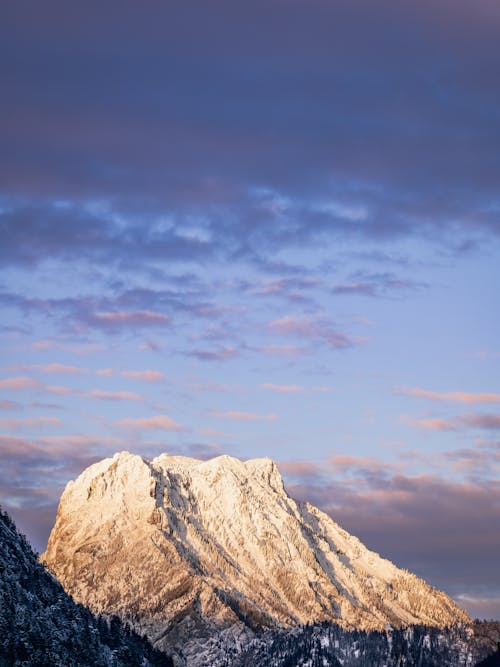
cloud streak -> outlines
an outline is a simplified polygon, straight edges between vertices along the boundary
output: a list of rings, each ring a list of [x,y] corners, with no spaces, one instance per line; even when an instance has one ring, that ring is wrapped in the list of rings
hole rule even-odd
[[[264,389],[279,393],[283,393],[287,394],[292,393],[299,393],[305,390],[303,387],[295,384],[287,385],[281,385],[270,383],[265,383],[261,385]]]
[[[126,418],[116,422],[116,426],[139,431],[155,430],[176,431],[180,431],[184,429],[182,425],[174,421],[173,419],[166,415],[156,415],[156,416],[141,418]]]
[[[215,418],[226,419],[235,421],[239,421],[260,422],[258,421],[271,422],[275,421],[279,418],[277,415],[273,414],[262,415],[251,412],[236,411],[232,410],[233,411],[219,412],[213,412],[210,416]]]
[[[500,430],[500,416],[488,414],[472,414],[461,415],[451,418],[414,419],[406,416],[401,417],[401,420],[413,427],[439,431],[454,431],[463,430],[469,428],[475,429]]]
[[[308,317],[300,317],[293,315],[287,315],[267,323],[267,329],[268,333],[284,336],[294,336],[310,340],[321,340],[327,343],[330,348],[335,349],[342,349],[351,347],[357,342],[346,334],[334,328],[330,325],[320,319],[315,319]]]
[[[397,393],[403,395],[426,399],[438,402],[447,402],[471,404],[490,403],[500,403],[500,393],[488,392],[482,392],[472,393],[458,391],[448,392],[437,392],[426,390],[419,388],[411,388],[398,391]]]

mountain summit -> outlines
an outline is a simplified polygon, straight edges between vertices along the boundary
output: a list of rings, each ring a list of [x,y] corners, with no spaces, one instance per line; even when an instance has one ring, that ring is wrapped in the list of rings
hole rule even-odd
[[[200,648],[216,651],[216,643],[231,644],[236,649],[262,627],[271,628],[329,621],[350,628],[371,630],[419,624],[442,627],[470,619],[448,596],[373,552],[311,504],[295,502],[286,492],[279,471],[271,459],[257,459],[244,462],[226,455],[207,461],[165,454],[150,460],[124,451],[89,467],[74,481],[69,482],[61,498],[57,518],[43,558],[70,594],[94,611],[119,615],[147,635],[157,648],[174,651],[178,664],[216,664],[201,657]]]

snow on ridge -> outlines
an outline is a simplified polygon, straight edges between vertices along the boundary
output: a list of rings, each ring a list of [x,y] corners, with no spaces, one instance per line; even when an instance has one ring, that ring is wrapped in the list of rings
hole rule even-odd
[[[384,629],[388,623],[396,628],[414,623],[442,626],[469,619],[447,596],[368,549],[321,511],[307,503],[297,503],[287,495],[277,466],[269,457],[244,461],[225,455],[205,461],[165,453],[151,460],[124,451],[89,467],[76,481],[68,485],[61,499],[57,519],[44,557],[70,594],[94,610],[117,614],[132,621],[141,632],[145,632],[161,647],[182,642],[191,645],[195,638],[223,631],[238,635],[251,633],[256,627],[278,627],[331,620],[347,628]]]

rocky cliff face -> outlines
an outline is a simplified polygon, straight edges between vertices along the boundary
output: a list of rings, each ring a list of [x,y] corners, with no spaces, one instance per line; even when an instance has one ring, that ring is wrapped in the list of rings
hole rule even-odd
[[[77,480],[68,484],[62,496],[55,525],[44,558],[69,593],[96,612],[112,613],[130,621],[159,647],[174,653],[178,664],[217,664],[204,662],[209,654],[215,657],[218,644],[238,650],[257,628],[286,626],[327,621],[338,623],[346,628],[381,629],[418,623],[440,627],[470,620],[448,596],[366,548],[323,513],[307,503],[297,503],[287,495],[277,467],[269,458],[242,462],[226,455],[207,462],[164,454],[152,461],[124,452],[89,467]]]

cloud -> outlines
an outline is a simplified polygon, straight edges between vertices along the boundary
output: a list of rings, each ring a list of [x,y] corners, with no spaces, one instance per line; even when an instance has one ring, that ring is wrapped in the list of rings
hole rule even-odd
[[[439,431],[453,431],[457,429],[458,425],[456,421],[448,419],[435,418],[429,419],[414,419],[403,415],[400,420],[413,427]]]
[[[303,479],[319,478],[322,472],[322,468],[318,465],[309,461],[279,461],[277,464],[282,474]]]
[[[187,384],[188,388],[195,391],[221,392],[226,393],[232,391],[234,391],[235,387],[231,385],[225,385],[217,383],[209,382],[203,382],[199,383],[191,383]]]
[[[402,415],[401,420],[413,427],[421,428],[440,431],[451,431],[462,430],[468,428],[473,428],[491,430],[500,430],[500,415],[472,414],[465,414],[447,419],[438,418],[424,419],[415,419]]]
[[[0,403],[0,409],[8,411],[21,409],[22,405],[14,401],[8,400],[1,400]]]
[[[33,378],[24,376],[17,377],[7,378],[0,380],[0,390],[15,390],[13,391],[23,390],[40,389],[44,386],[39,381]]]
[[[138,346],[138,349],[145,351],[152,351],[157,352],[161,350],[161,347],[157,342],[149,340],[145,341]]]
[[[151,383],[161,382],[165,380],[165,376],[160,371],[152,370],[147,370],[139,371],[129,370],[121,371],[120,374],[124,377],[129,378],[140,381]],[[108,375],[106,368],[106,375]]]
[[[345,472],[349,470],[354,470],[364,475],[383,472],[392,471],[399,467],[394,464],[388,464],[374,457],[358,456],[339,454],[331,456],[327,460],[328,464],[336,471]]]
[[[12,419],[0,418],[0,428],[8,430],[21,430],[25,428],[33,428],[62,425],[62,421],[56,417],[36,417],[34,418]]]
[[[289,385],[279,385],[270,383],[266,383],[261,385],[264,389],[280,393],[296,393],[304,391],[304,388],[300,386],[295,384]]]
[[[418,388],[402,389],[397,392],[399,394],[441,402],[450,402],[471,404],[484,403],[500,403],[500,393],[485,392],[471,393],[457,391],[440,393]]]
[[[157,416],[142,418],[125,418],[115,423],[116,426],[128,428],[136,430],[156,430],[179,431],[183,430],[185,428],[180,424],[179,424],[166,415],[155,415]]]
[[[104,400],[119,401],[123,400],[138,401],[142,401],[145,399],[138,394],[134,392],[126,391],[109,391],[95,389],[86,393],[91,397]]]
[[[332,289],[332,293],[338,295],[353,295],[353,294],[372,297],[376,297],[377,293],[375,286],[367,283],[354,282],[352,283],[347,283],[339,284],[335,285]]]
[[[186,352],[187,355],[194,357],[202,361],[223,361],[235,358],[241,354],[237,348],[230,346],[226,346],[214,349],[196,349]]]
[[[272,321],[268,323],[266,328],[270,333],[285,336],[295,336],[310,339],[321,339],[327,343],[331,348],[336,349],[348,348],[354,345],[355,341],[345,334],[333,328],[326,322],[308,317],[299,317],[292,315],[287,315]]]
[[[62,374],[79,375],[88,373],[87,369],[59,363],[50,363],[52,364],[40,365],[25,365],[11,366],[8,370],[16,371],[29,372],[33,371],[48,374]]]
[[[492,430],[500,430],[500,415],[469,414],[468,415],[464,415],[458,418],[459,421],[469,427],[485,429]]]
[[[166,316],[162,314],[150,311],[138,311],[130,312],[120,311],[116,312],[98,312],[90,315],[89,320],[103,326],[117,327],[133,325],[134,326],[144,326],[155,325],[165,326],[170,325],[170,319]]]
[[[238,421],[274,421],[278,419],[277,415],[273,414],[264,415],[260,415],[255,413],[248,412],[234,411],[228,411],[226,412],[215,412],[211,413],[212,418],[213,417]]]

